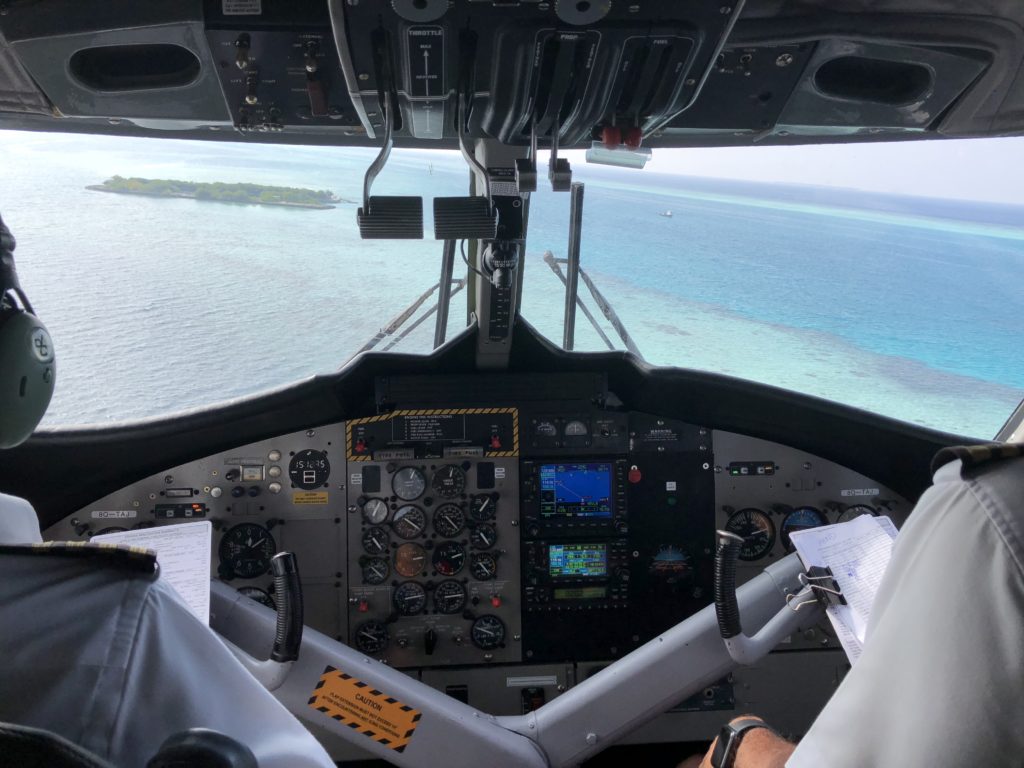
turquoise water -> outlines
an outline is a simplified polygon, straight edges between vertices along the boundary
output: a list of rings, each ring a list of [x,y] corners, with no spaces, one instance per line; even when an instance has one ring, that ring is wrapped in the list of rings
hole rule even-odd
[[[716,371],[809,393],[934,427],[985,437],[995,432],[1024,394],[1024,367],[1018,346],[1024,334],[1024,295],[1017,286],[1024,269],[1024,219],[1013,210],[914,198],[865,200],[864,194],[708,181],[576,165],[577,178],[587,183],[582,263],[621,316],[648,362]],[[9,134],[0,143],[0,210],[19,239],[18,260],[23,281],[56,339],[61,358],[58,388],[47,425],[139,418],[230,399],[335,369],[437,279],[442,251],[437,241],[360,241],[352,205],[317,211],[111,195],[83,189],[113,174],[325,188],[356,201],[372,151]],[[544,250],[565,256],[568,197],[547,191],[533,198],[522,313],[548,337],[560,341],[563,287],[542,261]],[[375,193],[439,195],[464,194],[468,173],[453,153],[396,152]],[[429,320],[394,349],[414,353],[429,352],[433,323]],[[600,350],[604,344],[579,316],[577,349]],[[453,333],[466,322],[464,293],[454,298],[449,327]]]

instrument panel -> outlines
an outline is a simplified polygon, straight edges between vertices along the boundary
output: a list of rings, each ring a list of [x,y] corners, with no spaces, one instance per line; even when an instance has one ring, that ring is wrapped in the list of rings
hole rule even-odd
[[[45,538],[81,540],[113,530],[177,524],[202,518],[213,522],[212,573],[267,607],[275,605],[268,560],[276,551],[293,551],[299,560],[307,625],[496,715],[528,711],[711,603],[714,529],[729,529],[745,538],[738,574],[742,582],[788,552],[791,532],[866,514],[888,514],[900,525],[912,506],[892,491],[846,468],[778,443],[625,409],[523,402],[513,405],[391,410],[263,440],[190,462],[135,482],[77,511],[46,531]],[[637,733],[637,741],[705,737],[695,713],[737,709],[747,700],[767,701],[755,670],[740,670],[665,715],[674,726],[654,725]],[[827,625],[792,637],[781,649],[804,674],[822,682],[790,716],[811,718],[839,679],[845,661]]]

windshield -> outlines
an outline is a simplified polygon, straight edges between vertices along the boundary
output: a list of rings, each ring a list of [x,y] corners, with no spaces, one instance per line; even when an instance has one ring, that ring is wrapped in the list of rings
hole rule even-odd
[[[650,168],[640,171],[591,166],[571,154],[576,180],[586,183],[580,295],[600,330],[578,313],[575,349],[588,351],[628,346],[600,306],[610,307],[637,353],[650,363],[712,371],[784,387],[924,425],[981,437],[994,435],[1024,394],[1024,370],[1017,346],[1024,330],[1024,298],[1016,287],[1024,262],[1024,195],[1010,185],[982,184],[977,169],[1007,167],[1024,153],[1021,139],[972,142],[706,150],[656,150]],[[5,171],[0,210],[17,238],[21,280],[58,343],[61,376],[45,426],[157,416],[290,384],[309,375],[331,372],[372,343],[376,349],[427,355],[431,350],[442,244],[432,239],[431,197],[466,194],[469,173],[457,152],[395,151],[373,194],[423,195],[428,240],[360,240],[355,216],[372,150],[214,143],[2,132],[0,155]],[[551,267],[565,272],[569,197],[545,186],[542,155],[540,190],[531,199],[522,315],[556,344],[561,344],[565,288]],[[467,324],[466,291],[456,281],[449,311],[448,338]],[[455,278],[467,274],[457,258]]]

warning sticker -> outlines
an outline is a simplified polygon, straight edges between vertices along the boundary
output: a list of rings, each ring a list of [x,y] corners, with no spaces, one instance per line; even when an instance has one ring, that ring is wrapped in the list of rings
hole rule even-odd
[[[304,492],[294,492],[292,495],[292,503],[295,505],[327,505],[329,496],[328,492],[322,492],[306,491]]]
[[[308,701],[310,707],[349,727],[396,752],[403,752],[413,737],[422,715],[419,711],[409,707],[332,666],[327,666]]]

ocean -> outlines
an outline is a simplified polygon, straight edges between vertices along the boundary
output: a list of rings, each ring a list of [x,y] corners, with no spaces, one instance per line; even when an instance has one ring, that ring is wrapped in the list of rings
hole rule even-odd
[[[575,163],[576,179],[586,184],[581,264],[612,304],[648,363],[714,371],[824,397],[918,424],[983,438],[992,436],[1024,395],[1024,290],[1024,208],[801,186],[756,184],[611,169]],[[310,187],[358,201],[371,150],[146,140],[0,132],[0,211],[18,239],[17,261],[23,284],[55,339],[59,357],[58,387],[44,426],[134,420],[225,401],[335,370],[438,278],[442,244],[436,241],[361,241],[351,203],[327,211],[105,194],[85,189],[113,175]],[[569,196],[546,190],[533,195],[525,265],[523,316],[549,338],[560,343],[564,288],[542,259],[545,251],[566,256]],[[450,152],[396,151],[373,191],[377,194],[425,194],[426,231],[432,234],[429,196],[466,194],[468,173],[461,158]],[[394,347],[395,351],[426,355],[432,343],[432,318]],[[605,349],[597,333],[577,315],[577,350]],[[466,325],[464,292],[453,299],[448,334]],[[582,283],[580,293],[600,316]]]

